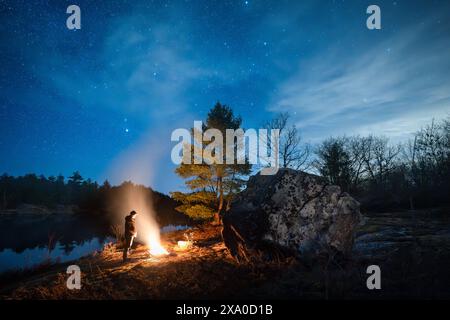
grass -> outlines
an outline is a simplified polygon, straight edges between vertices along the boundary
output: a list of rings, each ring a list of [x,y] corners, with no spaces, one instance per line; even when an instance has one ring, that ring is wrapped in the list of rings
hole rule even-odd
[[[450,298],[450,276],[447,270],[450,263],[449,243],[441,243],[439,249],[432,245],[413,244],[396,248],[388,254],[375,258],[369,258],[355,255],[349,259],[342,260],[331,254],[318,256],[315,260],[306,262],[290,258],[271,263],[249,264],[239,264],[230,255],[222,242],[219,227],[203,226],[190,232],[192,244],[187,250],[176,250],[177,241],[186,239],[183,231],[164,234],[162,243],[172,253],[168,256],[150,259],[146,246],[139,245],[132,254],[129,262],[123,264],[121,249],[115,244],[108,244],[102,252],[79,260],[75,262],[82,269],[82,290],[67,290],[66,285],[67,276],[65,272],[66,265],[54,265],[47,269],[37,270],[32,274],[25,274],[0,293],[0,299],[212,299],[216,298],[247,299],[290,299],[294,298],[307,299],[343,299],[416,298]],[[379,264],[382,271],[382,291],[370,291],[365,287],[367,276],[366,269],[369,264]]]

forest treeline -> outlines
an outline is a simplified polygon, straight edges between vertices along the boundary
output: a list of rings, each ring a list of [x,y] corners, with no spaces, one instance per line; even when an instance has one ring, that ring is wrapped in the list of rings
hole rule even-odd
[[[450,118],[439,121],[433,121],[415,133],[409,141],[402,143],[391,143],[387,137],[371,135],[367,136],[333,137],[327,139],[315,148],[315,157],[311,162],[312,169],[327,178],[330,183],[339,185],[346,191],[358,198],[364,209],[382,211],[396,209],[409,209],[435,207],[450,204]]]
[[[76,206],[77,213],[110,223],[118,223],[122,221],[116,221],[125,201],[124,194],[139,194],[148,199],[154,205],[158,220],[162,225],[174,223],[179,224],[187,224],[191,222],[189,218],[175,210],[177,203],[168,196],[150,188],[127,181],[118,186],[112,186],[107,180],[101,185],[90,179],[84,179],[79,172],[75,172],[67,179],[62,175],[46,177],[42,175],[28,174],[23,176],[15,177],[5,174],[0,177],[0,210],[16,209],[22,204],[33,204],[47,207],[50,211],[58,206]],[[123,215],[128,213],[123,211]]]
[[[434,121],[415,132],[407,142],[394,143],[386,137],[373,135],[365,136],[349,136],[331,137],[315,145],[305,143],[300,131],[287,113],[280,113],[262,126],[268,129],[280,129],[279,152],[280,167],[295,169],[322,176],[331,184],[337,185],[360,201],[363,211],[385,211],[446,206],[450,204],[450,118]],[[182,164],[175,171],[185,182],[188,192],[172,192],[172,196],[183,204],[176,208],[194,219],[212,219],[216,220],[232,207],[232,201],[235,195],[245,187],[245,176],[260,169],[247,164],[227,164],[223,158],[222,163]],[[209,112],[204,122],[204,129],[218,128],[225,137],[227,128],[241,128],[242,118],[235,114],[231,108],[218,102]]]
[[[407,142],[393,143],[386,137],[373,135],[365,136],[349,136],[331,137],[314,146],[303,142],[301,134],[287,113],[281,113],[264,125],[267,129],[274,128],[280,129],[280,166],[304,171],[320,175],[330,183],[338,185],[358,199],[364,211],[385,211],[403,209],[427,208],[450,205],[450,118],[433,121],[413,134]],[[61,175],[48,177],[31,174],[15,177],[5,174],[0,177],[0,210],[13,209],[22,204],[44,205],[50,208],[60,205],[76,205],[80,212],[106,216],[117,209],[110,204],[128,189],[137,189],[153,199],[159,218],[181,222],[188,217],[198,220],[216,219],[230,209],[234,195],[245,187],[246,177],[257,169],[248,164],[240,165],[204,164],[179,165],[175,171],[186,182],[189,192],[172,192],[172,198],[146,187],[127,182],[119,186],[111,186],[107,180],[101,185],[94,181],[82,177],[79,172],[75,172],[67,179]],[[207,127],[218,128],[223,131],[227,128],[240,128],[242,119],[235,115],[230,107],[217,103],[208,113],[205,123]]]

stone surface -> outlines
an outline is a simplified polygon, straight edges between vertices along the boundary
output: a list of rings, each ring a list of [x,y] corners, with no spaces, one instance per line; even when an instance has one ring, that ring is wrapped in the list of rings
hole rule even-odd
[[[250,261],[255,258],[272,259],[281,254],[297,255],[318,254],[325,251],[336,251],[347,255],[352,249],[354,230],[360,220],[359,203],[349,195],[341,190],[339,186],[327,185],[322,178],[299,171],[288,169],[280,169],[276,175],[270,176],[255,175],[250,178],[246,189],[238,195],[232,204],[230,211],[226,213],[223,219],[224,226],[222,233],[226,245],[234,257],[240,261]]]

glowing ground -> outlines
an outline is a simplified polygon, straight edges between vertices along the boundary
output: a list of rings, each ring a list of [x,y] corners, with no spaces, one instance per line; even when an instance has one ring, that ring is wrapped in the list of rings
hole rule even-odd
[[[162,244],[169,252],[169,256],[151,257],[146,246],[138,246],[127,263],[122,263],[122,252],[111,245],[99,254],[81,259],[72,263],[79,265],[82,271],[81,290],[68,290],[66,286],[67,276],[66,272],[67,264],[47,266],[26,274],[22,273],[0,277],[0,299],[203,299],[226,298],[234,299],[247,298],[304,298],[309,299],[346,298],[371,299],[395,297],[450,297],[448,266],[450,262],[450,239],[448,214],[446,210],[439,223],[429,223],[439,218],[439,214],[419,213],[413,215],[405,213],[392,213],[393,218],[387,218],[384,213],[366,217],[366,224],[358,231],[352,258],[343,264],[325,257],[319,257],[313,261],[289,259],[279,263],[261,263],[257,265],[236,264],[221,241],[220,228],[211,226],[193,229],[192,234],[193,245],[184,250],[178,250],[178,241],[184,240],[184,230],[163,235]],[[366,289],[366,267],[371,264],[379,264],[384,271],[381,294]]]

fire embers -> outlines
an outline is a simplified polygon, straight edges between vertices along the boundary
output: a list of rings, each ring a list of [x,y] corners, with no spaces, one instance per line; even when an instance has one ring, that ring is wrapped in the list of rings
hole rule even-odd
[[[157,257],[167,255],[170,253],[162,246],[160,245],[158,246],[154,246],[149,249],[149,253],[151,256],[155,256]]]
[[[168,255],[169,253],[162,245],[158,234],[158,237],[156,237],[151,235],[149,236],[148,245],[149,249],[148,251],[150,255],[151,256],[158,257]]]
[[[192,248],[193,244],[193,242],[188,240],[189,241],[178,241],[176,246],[174,248],[175,251],[184,251],[189,249]]]
[[[179,253],[187,251],[194,247],[194,242],[192,239],[192,234],[185,233],[184,236],[185,240],[181,240],[177,241],[174,239],[171,241],[167,242],[163,245],[160,241],[149,241],[148,252],[150,256],[150,260],[155,261],[159,261],[163,258],[169,256],[177,256],[176,252],[180,252]]]
[[[157,246],[153,246],[148,249],[149,257],[147,260],[147,261],[154,262],[159,262],[161,259],[162,258],[169,256],[171,254],[161,245]]]
[[[186,240],[183,240],[177,241],[177,245],[173,247],[175,251],[184,251],[192,248],[194,244],[192,238],[192,233],[185,233],[184,236]]]

